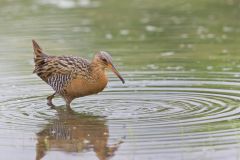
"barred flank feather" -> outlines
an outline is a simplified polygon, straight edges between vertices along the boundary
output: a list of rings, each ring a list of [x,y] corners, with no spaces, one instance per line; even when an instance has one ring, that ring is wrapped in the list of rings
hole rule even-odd
[[[71,80],[71,75],[61,75],[57,74],[59,75],[55,75],[48,78],[48,84],[58,93],[60,93],[64,86],[68,84],[67,83]]]

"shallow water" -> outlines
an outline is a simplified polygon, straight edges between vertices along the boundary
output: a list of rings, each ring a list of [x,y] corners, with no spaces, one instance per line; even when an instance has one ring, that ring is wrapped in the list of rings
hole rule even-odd
[[[240,3],[236,0],[205,0],[194,2],[190,0],[180,1],[175,0],[165,1],[152,0],[114,1],[106,0],[102,1],[94,0],[62,0],[56,1],[34,0],[20,1],[2,0],[0,4],[0,99],[0,154],[5,160],[56,159],[75,159],[104,160],[109,158],[115,160],[193,160],[197,159],[208,160],[238,160],[240,156],[240,81],[239,46],[240,38],[239,19]],[[59,98],[54,99],[56,109],[50,109],[46,104],[46,97],[52,93],[52,89],[32,73],[33,68],[31,39],[36,39],[48,54],[57,55],[76,55],[91,59],[95,52],[99,50],[105,50],[111,53],[115,63],[127,82],[123,85],[112,73],[107,87],[101,94],[80,98],[72,102],[72,111],[66,111],[63,100]]]

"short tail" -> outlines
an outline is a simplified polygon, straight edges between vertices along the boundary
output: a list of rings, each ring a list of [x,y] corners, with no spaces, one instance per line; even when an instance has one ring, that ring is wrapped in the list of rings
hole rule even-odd
[[[35,40],[32,40],[35,57],[34,55],[34,58],[40,57],[38,58],[43,57],[47,55],[43,53],[42,49]]]
[[[44,63],[44,59],[48,56],[44,53],[43,53],[42,49],[35,40],[32,40],[34,53],[35,70],[32,72],[35,73],[37,68]]]

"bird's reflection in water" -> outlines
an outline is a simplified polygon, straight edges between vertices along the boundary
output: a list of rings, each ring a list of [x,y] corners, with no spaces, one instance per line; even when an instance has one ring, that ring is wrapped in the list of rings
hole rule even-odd
[[[47,151],[52,150],[58,150],[66,152],[80,152],[88,150],[93,150],[96,154],[99,160],[106,160],[113,156],[122,141],[120,141],[115,144],[111,146],[108,145],[109,131],[108,127],[106,124],[106,119],[103,117],[95,116],[87,114],[83,114],[75,112],[71,110],[67,110],[67,111],[62,108],[55,109],[57,112],[58,118],[54,119],[52,123],[46,126],[41,132],[37,133],[37,141],[36,152],[37,150],[36,159],[38,160],[42,159],[46,155]]]

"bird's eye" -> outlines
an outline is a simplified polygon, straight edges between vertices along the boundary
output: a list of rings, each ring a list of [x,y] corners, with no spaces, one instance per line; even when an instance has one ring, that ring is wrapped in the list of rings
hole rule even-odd
[[[107,63],[107,60],[104,58],[101,60],[106,63]]]

